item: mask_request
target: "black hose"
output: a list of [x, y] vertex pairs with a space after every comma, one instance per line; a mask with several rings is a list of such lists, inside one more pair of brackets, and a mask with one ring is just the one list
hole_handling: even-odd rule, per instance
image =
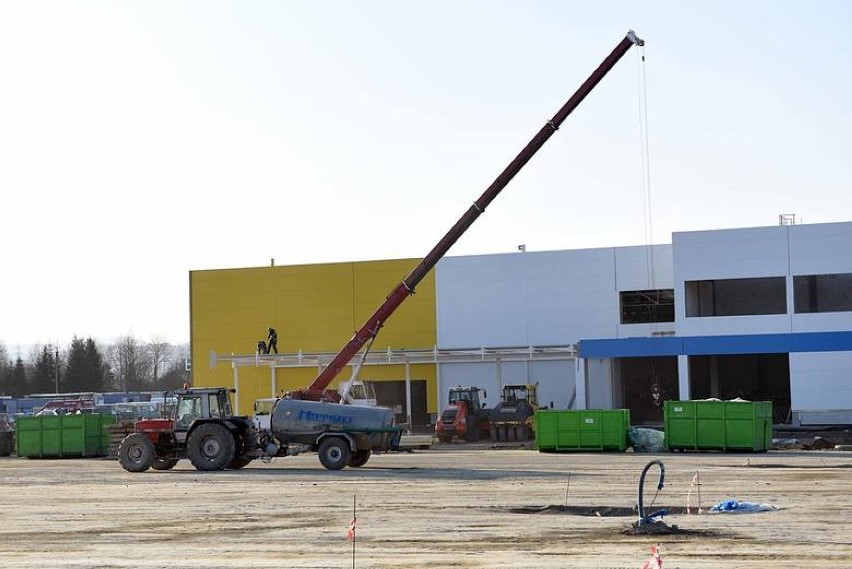
[[638, 493], [638, 503], [639, 519], [637, 525], [641, 526], [651, 522], [654, 517], [658, 517], [669, 514], [667, 510], [663, 509], [646, 516], [644, 509], [644, 501], [643, 497], [645, 477], [649, 469], [655, 464], [659, 466], [660, 470], [660, 474], [657, 489], [658, 492], [663, 489], [664, 485], [665, 468], [661, 460], [655, 459], [646, 464], [641, 473], [639, 482]]

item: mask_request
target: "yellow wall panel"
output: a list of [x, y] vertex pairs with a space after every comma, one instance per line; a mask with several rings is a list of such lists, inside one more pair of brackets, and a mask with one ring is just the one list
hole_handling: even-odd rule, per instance
[[[337, 352], [380, 304], [394, 287], [415, 267], [419, 260], [406, 259], [362, 262], [197, 271], [190, 272], [191, 345], [193, 364], [193, 381], [196, 386], [233, 386], [233, 371], [226, 362], [210, 369], [209, 353], [253, 355], [258, 340], [265, 340], [269, 325], [277, 329], [279, 353], [316, 352]], [[417, 293], [404, 302], [379, 333], [373, 349], [431, 349], [436, 344], [435, 275], [431, 272], [418, 286]], [[254, 398], [271, 396], [270, 369], [265, 367], [239, 369], [240, 413], [249, 414]], [[284, 391], [307, 386], [318, 373], [315, 368], [279, 369], [276, 374], [278, 389]], [[436, 385], [434, 365], [425, 365], [415, 373], [412, 365], [412, 379], [427, 379], [430, 412], [435, 412], [434, 403]], [[362, 378], [370, 379], [368, 371], [378, 370], [376, 379], [404, 379], [404, 368], [400, 366], [371, 366], [362, 371]], [[346, 380], [350, 373], [347, 368], [338, 380]]]

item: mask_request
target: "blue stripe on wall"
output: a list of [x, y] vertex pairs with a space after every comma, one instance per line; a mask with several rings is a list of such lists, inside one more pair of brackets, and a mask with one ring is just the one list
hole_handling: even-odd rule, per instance
[[640, 357], [661, 356], [729, 354], [785, 353], [802, 352], [852, 351], [852, 330], [841, 332], [825, 332], [778, 334], [732, 335], [679, 337], [653, 337], [610, 339], [589, 339], [579, 341], [579, 356], [585, 358]]

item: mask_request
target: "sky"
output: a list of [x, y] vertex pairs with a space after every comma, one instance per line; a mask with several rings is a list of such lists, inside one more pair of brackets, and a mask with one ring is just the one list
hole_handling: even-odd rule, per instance
[[454, 255], [551, 250], [670, 243], [671, 232], [776, 225], [779, 214], [794, 213], [802, 223], [852, 221], [852, 61], [852, 3], [837, 1], [666, 2], [466, 1], [88, 1], [5, 0], [0, 7], [0, 242], [3, 251], [0, 284], [0, 340], [9, 348], [42, 343], [68, 344], [74, 335], [109, 342], [127, 334], [144, 341], [189, 342], [189, 271], [199, 270], [381, 259], [423, 257], [631, 28], [646, 41], [644, 64], [636, 47], [628, 53], [450, 251]]

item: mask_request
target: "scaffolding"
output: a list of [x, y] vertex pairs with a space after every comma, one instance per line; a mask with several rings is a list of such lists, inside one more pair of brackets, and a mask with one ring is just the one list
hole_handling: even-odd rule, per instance
[[[498, 371], [498, 383], [502, 383], [499, 376], [501, 362], [564, 361], [577, 359], [577, 344], [552, 346], [488, 347], [465, 349], [440, 349], [436, 347], [427, 350], [387, 349], [383, 351], [370, 351], [363, 362], [363, 366], [403, 365], [405, 372], [405, 382], [407, 421], [411, 424], [411, 364], [481, 363], [494, 363]], [[218, 354], [214, 351], [209, 351], [210, 368], [215, 369], [219, 363], [228, 363], [232, 366], [236, 409], [240, 409], [239, 369], [247, 367], [267, 367], [270, 371], [270, 396], [275, 397], [278, 392], [276, 370], [284, 368], [315, 368], [318, 373], [333, 360], [338, 352], [306, 352], [271, 354]], [[437, 385], [440, 392], [440, 366], [436, 365]], [[352, 367], [357, 357], [347, 365]], [[441, 399], [439, 392], [437, 400]]]

